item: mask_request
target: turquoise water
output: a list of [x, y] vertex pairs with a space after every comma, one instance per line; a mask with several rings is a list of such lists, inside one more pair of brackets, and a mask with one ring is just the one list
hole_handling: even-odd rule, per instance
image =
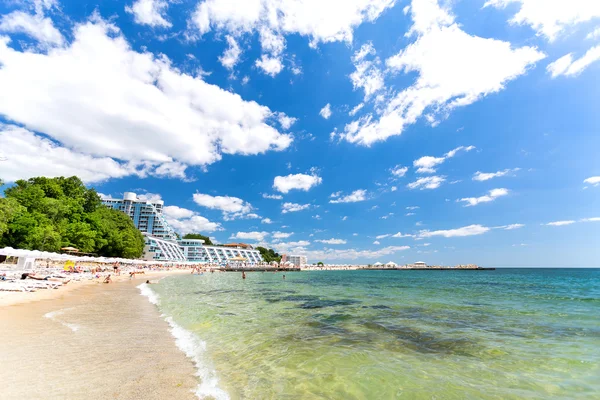
[[237, 399], [519, 399], [580, 399], [600, 398], [600, 269], [499, 269], [495, 271], [349, 271], [289, 272], [282, 280], [282, 273], [248, 273], [245, 281], [239, 273], [221, 273], [170, 277], [151, 287], [159, 296], [159, 309], [179, 326], [193, 334], [203, 384], [214, 386], [213, 397]]

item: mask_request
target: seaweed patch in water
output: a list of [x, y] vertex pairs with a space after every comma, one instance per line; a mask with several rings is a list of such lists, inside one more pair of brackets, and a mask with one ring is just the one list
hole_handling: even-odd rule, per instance
[[304, 303], [298, 305], [298, 308], [307, 309], [316, 309], [328, 307], [344, 306], [349, 305], [355, 304], [360, 302], [356, 300], [347, 299], [341, 300], [323, 300], [320, 299], [316, 300], [311, 300]]
[[432, 353], [449, 354], [467, 356], [474, 356], [476, 352], [481, 351], [480, 346], [474, 343], [472, 339], [456, 338], [446, 338], [438, 337], [430, 333], [404, 326], [390, 325], [386, 325], [376, 322], [367, 322], [363, 325], [370, 329], [383, 332], [395, 336], [400, 343], [391, 343], [391, 347], [397, 348], [399, 344], [403, 347], [423, 353]]

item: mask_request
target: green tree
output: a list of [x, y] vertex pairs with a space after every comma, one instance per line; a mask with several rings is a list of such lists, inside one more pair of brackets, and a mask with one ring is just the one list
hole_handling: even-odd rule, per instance
[[271, 262], [275, 261], [278, 262], [281, 260], [281, 256], [272, 249], [269, 249], [259, 246], [255, 249], [259, 251], [265, 262]]
[[189, 233], [185, 235], [184, 234], [183, 239], [189, 239], [204, 240], [204, 244], [206, 245], [210, 245], [212, 246], [213, 244], [210, 238], [201, 234], [193, 233]]
[[[16, 216], [25, 211], [25, 208], [18, 203], [15, 199], [5, 198], [0, 198], [0, 238], [8, 229], [9, 225], [13, 220]], [[0, 186], [3, 184], [0, 180]]]
[[17, 180], [15, 185], [5, 190], [6, 198], [0, 198], [0, 246], [10, 246], [16, 248], [56, 251], [65, 246], [73, 246], [84, 252], [110, 257], [136, 258], [142, 255], [144, 244], [144, 238], [128, 216], [119, 211], [102, 206], [101, 200], [95, 190], [86, 188], [82, 181], [76, 177], [63, 177], [55, 178], [38, 177], [27, 180]]
[[320, 261], [317, 263], [317, 266], [324, 266], [324, 263]]

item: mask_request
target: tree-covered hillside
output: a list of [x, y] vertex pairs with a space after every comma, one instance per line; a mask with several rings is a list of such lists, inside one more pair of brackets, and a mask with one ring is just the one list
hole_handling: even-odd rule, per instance
[[15, 182], [15, 185], [5, 190], [5, 198], [0, 198], [0, 247], [9, 246], [15, 248], [58, 252], [61, 247], [72, 246], [86, 253], [94, 253], [100, 256], [132, 258], [141, 257], [144, 245], [144, 238], [128, 216], [121, 212], [102, 206], [101, 201], [95, 190], [86, 188], [78, 177], [63, 178], [51, 178], [39, 177]]

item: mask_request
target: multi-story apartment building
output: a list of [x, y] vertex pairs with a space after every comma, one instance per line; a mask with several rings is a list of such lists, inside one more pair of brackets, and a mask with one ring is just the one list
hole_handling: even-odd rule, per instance
[[189, 261], [186, 257], [181, 246], [175, 241], [165, 240], [151, 236], [147, 233], [143, 233], [145, 240], [145, 245], [143, 255], [144, 259], [150, 261], [154, 260], [157, 261], [161, 261], [184, 262]]
[[164, 201], [160, 200], [150, 201], [139, 199], [135, 193], [125, 192], [122, 199], [117, 199], [107, 198], [101, 199], [104, 205], [121, 211], [128, 215], [133, 221], [135, 225], [142, 233], [146, 233], [153, 237], [166, 240], [177, 240], [175, 232], [165, 219], [163, 212]]
[[262, 257], [259, 251], [252, 248], [252, 246], [240, 243], [228, 244], [221, 246], [212, 246], [204, 245], [202, 240], [183, 239], [178, 241], [179, 246], [181, 246], [183, 253], [188, 261], [192, 262], [211, 263], [217, 264], [226, 263], [233, 259], [236, 259], [250, 264], [254, 264], [262, 262]]
[[284, 255], [282, 258], [282, 263], [288, 262], [298, 267], [302, 265], [304, 265], [308, 264], [308, 261], [306, 256], [300, 255]]
[[259, 263], [263, 261], [259, 251], [254, 249], [249, 245], [241, 243], [234, 243], [221, 246], [205, 246], [203, 240], [183, 239], [179, 240], [175, 232], [166, 220], [163, 214], [164, 201], [150, 201], [139, 199], [135, 193], [125, 192], [122, 199], [102, 198], [103, 205], [122, 211], [133, 220], [136, 227], [141, 231], [145, 238], [144, 259], [160, 261], [209, 263], [216, 264], [225, 264], [231, 261], [238, 261], [253, 264]]

